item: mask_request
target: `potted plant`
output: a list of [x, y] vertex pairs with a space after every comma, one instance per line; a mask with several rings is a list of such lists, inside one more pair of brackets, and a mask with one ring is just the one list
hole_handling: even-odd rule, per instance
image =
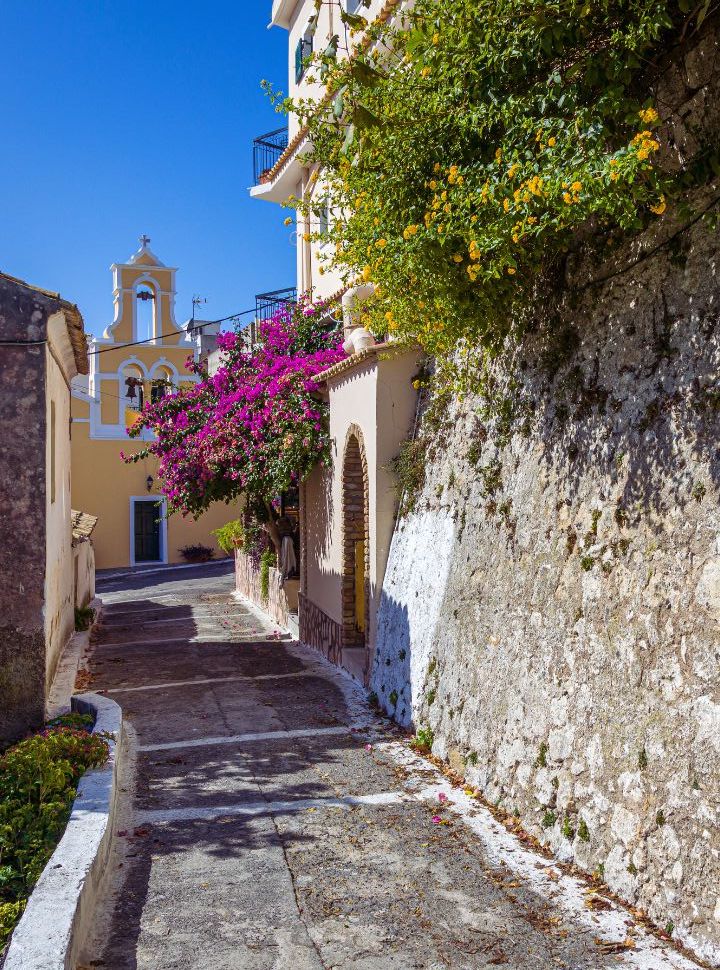
[[214, 550], [210, 547], [199, 543], [185, 546], [178, 550], [187, 562], [194, 563], [200, 563], [212, 560], [214, 556]]

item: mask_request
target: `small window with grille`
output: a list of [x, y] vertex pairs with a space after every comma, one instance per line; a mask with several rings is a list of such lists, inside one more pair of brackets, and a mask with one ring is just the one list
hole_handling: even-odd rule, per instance
[[322, 206], [319, 213], [319, 232], [326, 235], [330, 227], [330, 210], [328, 198], [322, 200]]
[[298, 41], [295, 52], [295, 77], [296, 83], [300, 83], [307, 69], [307, 59], [313, 54], [313, 41], [315, 28], [316, 18], [313, 16]]

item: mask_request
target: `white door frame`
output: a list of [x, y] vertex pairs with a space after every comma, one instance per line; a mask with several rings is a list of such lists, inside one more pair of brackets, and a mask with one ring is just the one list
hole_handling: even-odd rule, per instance
[[131, 496], [129, 500], [130, 504], [130, 520], [129, 524], [130, 544], [130, 563], [132, 567], [136, 566], [135, 553], [134, 508], [135, 502], [152, 502], [161, 506], [160, 532], [160, 548], [161, 558], [155, 561], [143, 561], [143, 565], [160, 564], [167, 564], [168, 560], [167, 515], [167, 501], [163, 495]]

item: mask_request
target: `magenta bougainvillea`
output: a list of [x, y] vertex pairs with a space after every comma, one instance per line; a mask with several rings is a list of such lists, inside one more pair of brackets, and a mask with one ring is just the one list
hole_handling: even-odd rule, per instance
[[170, 510], [198, 517], [213, 501], [231, 501], [244, 493], [249, 502], [269, 506], [274, 496], [302, 482], [316, 464], [329, 458], [328, 406], [318, 398], [315, 376], [344, 357], [337, 328], [327, 326], [327, 308], [302, 299], [293, 309], [283, 309], [260, 327], [258, 347], [248, 352], [241, 332], [220, 335], [222, 366], [212, 377], [191, 359], [186, 366], [201, 380], [145, 407], [139, 420], [128, 432], [135, 439], [147, 430], [155, 436], [139, 454], [123, 457], [132, 462], [148, 455], [157, 457], [162, 485]]

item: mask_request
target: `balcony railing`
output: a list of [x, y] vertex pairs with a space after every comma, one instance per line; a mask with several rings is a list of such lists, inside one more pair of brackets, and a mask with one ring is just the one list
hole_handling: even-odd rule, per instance
[[295, 287], [291, 287], [256, 295], [256, 322], [262, 322], [267, 321], [280, 309], [284, 307], [291, 308], [297, 301], [297, 291]]
[[291, 307], [297, 302], [297, 292], [295, 287], [291, 287], [256, 295], [256, 309], [255, 318], [240, 331], [240, 337], [242, 341], [242, 347], [245, 352], [251, 353], [258, 349], [261, 343], [259, 328], [262, 323], [268, 320], [282, 307]]
[[260, 136], [253, 141], [253, 154], [254, 184], [261, 184], [267, 181], [269, 173], [282, 154], [288, 144], [288, 128], [284, 127]]

